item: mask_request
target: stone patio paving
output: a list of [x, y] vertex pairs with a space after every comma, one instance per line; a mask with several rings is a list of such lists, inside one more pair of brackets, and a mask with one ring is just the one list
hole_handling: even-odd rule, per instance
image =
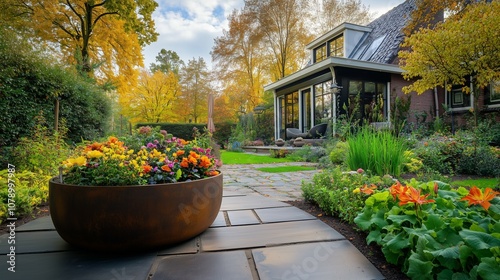
[[[16, 229], [16, 273], [8, 271], [9, 250], [8, 235], [0, 236], [0, 279], [66, 279], [105, 280], [210, 279], [262, 279], [384, 279], [381, 273], [347, 240], [340, 234], [313, 216], [282, 201], [300, 197], [300, 178], [309, 179], [313, 176], [309, 173], [272, 175], [259, 174], [251, 167], [247, 170], [239, 169], [224, 170], [224, 195], [219, 215], [210, 228], [198, 236], [174, 247], [163, 248], [153, 251], [118, 255], [83, 251], [71, 246], [61, 239], [55, 230], [50, 217], [44, 217], [23, 225]], [[287, 176], [290, 181], [286, 181], [280, 176]], [[268, 180], [272, 185], [266, 184]]]

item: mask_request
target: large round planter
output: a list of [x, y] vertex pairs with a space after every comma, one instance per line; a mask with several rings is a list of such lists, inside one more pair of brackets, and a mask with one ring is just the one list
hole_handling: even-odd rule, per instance
[[213, 222], [218, 214], [221, 205], [223, 188], [223, 176], [220, 174], [213, 177], [187, 182], [141, 186], [80, 186], [61, 184], [58, 178], [53, 178], [49, 183], [50, 214], [55, 227], [60, 236], [68, 243], [85, 249], [111, 251], [137, 250], [148, 249], [171, 245], [193, 238], [207, 229]]

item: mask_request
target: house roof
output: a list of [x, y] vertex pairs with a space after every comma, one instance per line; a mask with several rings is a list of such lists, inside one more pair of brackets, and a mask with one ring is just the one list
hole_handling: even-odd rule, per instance
[[324, 69], [339, 66], [350, 68], [384, 72], [389, 73], [401, 74], [403, 71], [397, 64], [393, 64], [397, 56], [400, 44], [404, 41], [403, 29], [409, 22], [411, 18], [411, 14], [417, 7], [416, 0], [408, 0], [387, 12], [364, 27], [347, 23], [342, 24], [323, 35], [306, 46], [312, 48], [344, 29], [348, 28], [355, 29], [366, 33], [348, 58], [330, 57], [318, 63], [311, 64], [300, 70], [273, 83], [264, 86], [264, 90], [274, 90], [280, 88]]
[[403, 42], [404, 38], [403, 29], [409, 22], [411, 18], [411, 13], [417, 8], [416, 0], [408, 0], [384, 14], [367, 25], [367, 26], [373, 29], [366, 38], [353, 53], [349, 58], [359, 60], [363, 60], [380, 63], [393, 63], [399, 50], [399, 45]]

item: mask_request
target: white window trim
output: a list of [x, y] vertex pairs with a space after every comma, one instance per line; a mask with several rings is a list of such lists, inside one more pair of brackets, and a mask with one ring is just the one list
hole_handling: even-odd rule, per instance
[[[491, 93], [494, 89], [494, 83], [493, 80], [490, 84], [490, 103], [495, 102], [500, 102], [500, 91], [498, 94], [497, 92], [498, 98], [494, 100], [491, 99]], [[500, 108], [500, 103], [496, 103], [498, 104], [489, 104], [485, 107], [490, 108]], [[500, 84], [500, 81], [499, 82]]]

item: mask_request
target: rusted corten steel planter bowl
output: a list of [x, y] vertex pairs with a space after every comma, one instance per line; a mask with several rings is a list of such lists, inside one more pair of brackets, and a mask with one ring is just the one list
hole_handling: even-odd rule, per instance
[[81, 186], [61, 184], [58, 178], [53, 178], [49, 183], [50, 214], [55, 227], [60, 236], [67, 242], [78, 247], [91, 250], [108, 251], [142, 250], [172, 245], [193, 238], [207, 229], [214, 221], [220, 209], [223, 189], [223, 177], [222, 173], [216, 176], [188, 182], [142, 186]]

